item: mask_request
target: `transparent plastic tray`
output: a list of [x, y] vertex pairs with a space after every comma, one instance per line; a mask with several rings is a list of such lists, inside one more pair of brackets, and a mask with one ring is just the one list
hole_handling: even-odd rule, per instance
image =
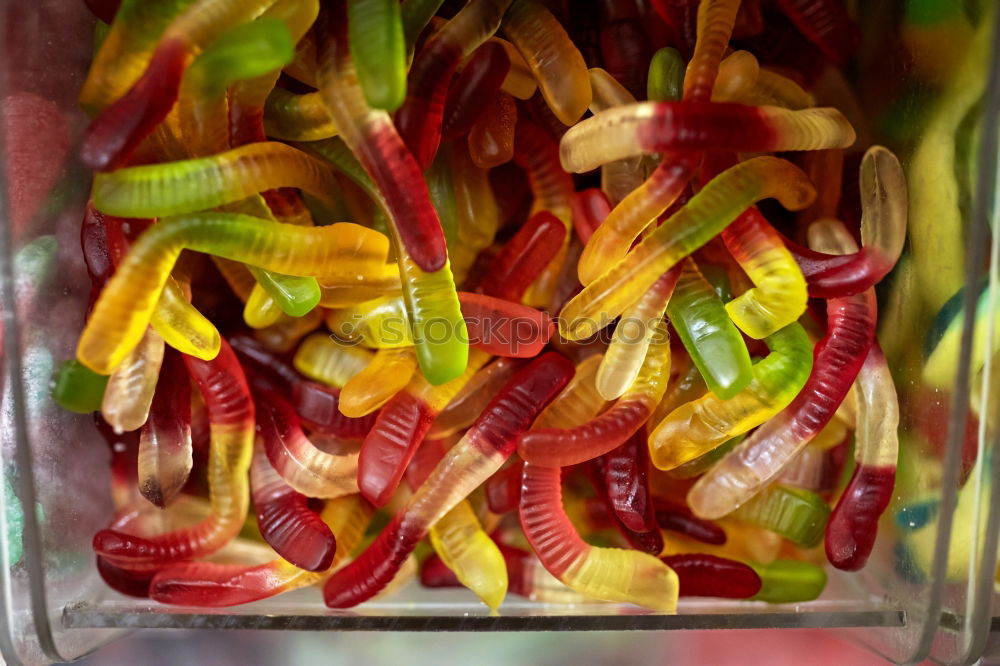
[[[72, 356], [90, 286], [79, 252], [79, 222], [89, 180], [72, 155], [87, 122], [74, 101], [90, 56], [93, 21], [79, 0], [0, 1], [0, 33], [4, 49], [0, 96], [8, 113], [10, 99], [29, 99], [34, 125], [21, 119], [17, 136], [0, 130], [0, 205], [0, 306], [3, 330], [0, 418], [0, 455], [6, 491], [0, 493], [0, 652], [7, 664], [36, 664], [77, 658], [132, 628], [478, 631], [647, 630], [824, 627], [844, 632], [891, 661], [907, 663], [930, 657], [945, 664], [972, 660], [984, 651], [991, 624], [1000, 495], [990, 480], [998, 477], [992, 439], [985, 428], [976, 433], [979, 462], [960, 493], [958, 484], [969, 401], [997, 395], [996, 385], [973, 391], [969, 363], [972, 340], [968, 335], [957, 359], [957, 381], [940, 419], [919, 429], [920, 409], [904, 401], [900, 428], [904, 448], [921, 451], [903, 461], [895, 498], [883, 522], [875, 552], [864, 571], [848, 575], [832, 572], [830, 586], [819, 601], [789, 606], [684, 599], [677, 615], [661, 616], [615, 605], [557, 606], [509, 600], [494, 617], [461, 592], [423, 590], [412, 585], [390, 600], [367, 604], [351, 612], [326, 610], [315, 589], [241, 607], [212, 611], [170, 607], [124, 598], [110, 591], [97, 576], [90, 538], [110, 518], [108, 451], [89, 418], [62, 412], [48, 400], [53, 367]], [[860, 107], [852, 120], [864, 118], [866, 135], [897, 150], [907, 169], [916, 137], [901, 143], [892, 129], [884, 136], [888, 102], [880, 89], [908, 90], [894, 112], [902, 118], [919, 118], [941, 107], [943, 90], [909, 85], [907, 68], [895, 65], [902, 1], [868, 0], [857, 3], [865, 39], [858, 71], [871, 70], [859, 90]], [[978, 193], [964, 210], [965, 259], [962, 266], [968, 285], [996, 279], [998, 257], [989, 228], [994, 205], [997, 152], [997, 59], [990, 53], [987, 99], [974, 112], [983, 115], [982, 132], [972, 158], [978, 160]], [[920, 386], [921, 347], [935, 313], [906, 304], [920, 303], [926, 283], [904, 266], [880, 286], [881, 332], [897, 378], [911, 391]], [[936, 506], [920, 527], [919, 547], [914, 547], [914, 529], [897, 527], [900, 510], [916, 503]], [[43, 201], [31, 215], [23, 210], [24, 188], [42, 187]], [[919, 444], [931, 434], [941, 441], [937, 448]]]

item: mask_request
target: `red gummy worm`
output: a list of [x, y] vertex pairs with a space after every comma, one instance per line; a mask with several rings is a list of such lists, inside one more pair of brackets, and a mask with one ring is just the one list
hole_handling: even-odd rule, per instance
[[883, 466], [857, 465], [851, 479], [831, 515], [826, 528], [825, 549], [829, 560], [838, 570], [857, 571], [864, 567], [872, 550], [877, 533], [878, 520], [892, 499], [896, 470], [894, 466]]
[[658, 529], [649, 483], [649, 473], [650, 462], [645, 434], [641, 428], [617, 448], [602, 456], [604, 479], [611, 508], [619, 519], [633, 531], [642, 532]]
[[548, 211], [540, 211], [529, 219], [507, 243], [495, 255], [480, 284], [480, 290], [487, 295], [512, 301], [519, 302], [528, 288], [556, 255], [563, 245], [566, 234], [565, 224]]
[[874, 247], [863, 247], [855, 253], [842, 255], [831, 255], [815, 251], [799, 245], [786, 237], [782, 237], [783, 242], [795, 259], [807, 282], [809, 296], [813, 298], [842, 298], [860, 293], [880, 282], [895, 265]]
[[771, 119], [762, 114], [759, 107], [723, 102], [684, 101], [680, 102], [655, 102], [652, 114], [637, 126], [636, 134], [639, 147], [646, 153], [659, 153], [676, 150], [722, 150], [733, 152], [770, 151], [779, 145], [781, 135]]
[[548, 571], [559, 579], [570, 565], [582, 557], [588, 547], [577, 532], [566, 514], [562, 504], [561, 474], [559, 468], [543, 467], [526, 463], [523, 467], [521, 498], [519, 510], [522, 529], [531, 546]]
[[414, 59], [408, 78], [406, 100], [395, 116], [395, 124], [400, 136], [422, 169], [428, 168], [435, 156], [441, 140], [441, 125], [444, 113], [448, 84], [462, 57], [461, 47], [444, 39], [431, 39]]
[[362, 445], [358, 462], [358, 484], [362, 495], [376, 507], [383, 507], [395, 492], [407, 467], [437, 414], [427, 403], [404, 389], [391, 398], [383, 407]]
[[427, 438], [420, 445], [406, 470], [406, 481], [411, 490], [416, 490], [423, 483], [445, 455], [446, 450], [443, 439], [435, 438]]
[[710, 518], [721, 517], [760, 490], [769, 480], [774, 478], [801, 449], [827, 425], [846, 396], [865, 361], [874, 337], [877, 308], [873, 289], [850, 297], [827, 300], [827, 332], [814, 348], [812, 370], [803, 388], [785, 410], [763, 425], [728, 454], [692, 487], [688, 494], [688, 504], [698, 515]]
[[876, 305], [874, 293], [867, 291], [850, 297], [829, 299], [827, 303], [827, 333], [814, 347], [814, 362], [813, 369], [804, 387], [782, 414], [793, 431], [815, 435], [828, 423], [848, 392], [865, 360], [874, 337], [876, 318]]
[[[192, 419], [190, 379], [179, 351], [166, 347], [147, 421], [140, 429], [140, 434], [150, 431], [158, 438], [160, 447], [170, 447], [170, 451], [163, 451], [163, 455], [173, 456], [192, 455], [187, 449], [190, 444], [189, 435]], [[153, 504], [164, 509], [172, 497], [165, 496], [159, 475], [154, 475], [143, 479], [140, 493]], [[188, 478], [186, 474], [184, 479], [166, 479], [171, 488], [166, 489], [169, 495], [172, 490], [178, 490]]]
[[275, 594], [274, 563], [268, 562], [253, 566], [196, 561], [175, 563], [164, 568], [155, 575], [149, 590], [149, 596], [156, 601], [167, 604], [206, 607], [222, 607], [238, 605], [270, 597]]
[[548, 342], [556, 325], [547, 313], [511, 301], [484, 295], [459, 291], [458, 296], [463, 316], [467, 326], [470, 344], [494, 356], [521, 358], [531, 358], [537, 355]]
[[362, 554], [331, 577], [324, 588], [324, 601], [330, 608], [345, 608], [364, 602], [386, 586], [398, 572], [399, 568], [436, 520], [450, 510], [470, 492], [494, 473], [513, 452], [516, 435], [530, 425], [542, 410], [568, 382], [574, 373], [573, 363], [556, 352], [547, 352], [534, 360], [514, 376], [492, 400], [460, 442], [449, 451], [400, 513], [396, 515]]
[[[617, 529], [633, 548], [657, 556], [663, 551], [664, 545], [663, 536], [656, 521], [650, 498], [641, 516], [633, 515], [629, 522], [634, 525], [638, 524], [637, 517], [642, 523], [639, 529], [634, 529], [623, 521], [623, 516], [634, 514], [637, 504], [642, 503], [629, 496], [631, 489], [625, 488], [616, 480], [612, 483], [607, 482], [610, 476], [618, 477], [619, 473], [609, 472], [604, 455], [584, 467], [599, 496], [600, 501], [590, 503], [591, 519], [599, 523], [606, 521]], [[648, 486], [646, 496], [649, 497]]]
[[520, 437], [517, 445], [519, 454], [524, 460], [536, 464], [559, 467], [578, 464], [605, 454], [624, 443], [640, 429], [649, 417], [652, 406], [639, 397], [631, 398], [626, 396], [618, 401], [603, 413], [587, 422], [572, 428], [540, 428], [526, 432]]
[[574, 228], [581, 243], [586, 244], [595, 231], [608, 216], [612, 207], [605, 193], [598, 188], [588, 188], [575, 193], [572, 199], [572, 211]]
[[860, 42], [860, 32], [857, 26], [848, 15], [842, 0], [777, 0], [777, 4], [804, 36], [814, 43], [820, 50], [836, 64], [843, 65], [856, 51]]
[[292, 403], [302, 423], [311, 430], [343, 440], [363, 440], [372, 429], [379, 414], [378, 410], [361, 417], [354, 418], [343, 415], [339, 409], [340, 390], [314, 382], [302, 380], [294, 384], [292, 395]]
[[738, 599], [751, 597], [758, 593], [762, 585], [760, 577], [750, 566], [738, 561], [706, 554], [682, 554], [660, 558], [677, 573], [679, 584], [679, 596], [706, 596]]
[[499, 43], [487, 41], [477, 49], [448, 92], [443, 114], [442, 127], [442, 139], [451, 140], [467, 134], [475, 123], [487, 109], [490, 102], [499, 90], [510, 69], [510, 61], [505, 49]]
[[420, 582], [424, 587], [437, 588], [462, 587], [462, 584], [454, 573], [443, 561], [436, 553], [433, 553], [425, 559], [420, 570]]
[[519, 461], [495, 473], [486, 483], [484, 488], [487, 504], [490, 511], [499, 515], [511, 512], [516, 510], [520, 499], [521, 482], [523, 463]]
[[96, 561], [96, 566], [99, 574], [106, 584], [114, 590], [127, 596], [139, 598], [148, 598], [150, 593], [150, 584], [157, 571], [133, 571], [116, 566], [103, 557], [97, 556]]
[[169, 39], [160, 43], [153, 55], [144, 73], [122, 97], [101, 111], [88, 127], [81, 149], [81, 162], [94, 171], [109, 171], [123, 166], [136, 148], [169, 113], [178, 96], [181, 79], [187, 64], [187, 44], [181, 39]]
[[418, 166], [391, 126], [377, 132], [372, 141], [363, 143], [359, 148], [359, 159], [384, 195], [388, 206], [402, 223], [398, 225], [399, 236], [408, 253], [420, 269], [426, 272], [435, 272], [443, 268], [447, 260], [446, 242], [439, 218], [430, 201], [428, 189]]
[[[222, 545], [218, 542], [219, 516], [212, 515], [196, 525], [150, 538], [137, 537], [112, 530], [100, 530], [93, 538], [93, 548], [98, 554], [107, 556], [117, 564], [119, 560], [136, 564], [141, 568], [203, 556]], [[203, 398], [213, 430], [226, 426], [253, 430], [254, 407], [246, 379], [235, 354], [227, 342], [223, 339], [218, 357], [209, 362], [185, 355], [184, 360], [188, 372], [198, 386]]]
[[722, 528], [710, 521], [699, 518], [692, 513], [686, 506], [669, 502], [657, 501], [655, 514], [657, 522], [662, 529], [677, 532], [704, 543], [715, 545], [724, 545], [727, 540], [726, 534]]
[[[319, 13], [314, 29], [320, 40], [318, 58], [322, 70], [329, 67], [329, 74], [320, 77], [330, 79], [330, 92], [349, 100], [352, 109], [344, 113], [351, 117], [343, 120], [357, 125], [343, 135], [350, 148], [383, 195], [401, 241], [416, 265], [424, 272], [435, 272], [443, 268], [447, 261], [447, 247], [439, 217], [432, 204], [422, 170], [428, 167], [433, 158], [433, 152], [427, 162], [418, 162], [386, 114], [369, 108], [357, 88], [348, 44], [346, 2], [325, 3]], [[434, 129], [435, 137], [440, 133], [440, 112]], [[445, 77], [445, 87], [453, 66]], [[444, 90], [440, 105], [443, 110]], [[435, 138], [434, 149], [436, 153], [437, 142]]]
[[[336, 552], [336, 540], [329, 528], [308, 506], [308, 497], [296, 491], [287, 484], [271, 466], [262, 447], [256, 446], [250, 470], [250, 490], [261, 535], [280, 557], [300, 568], [311, 571], [322, 571], [329, 567]], [[270, 396], [262, 396], [262, 400], [268, 400]]]

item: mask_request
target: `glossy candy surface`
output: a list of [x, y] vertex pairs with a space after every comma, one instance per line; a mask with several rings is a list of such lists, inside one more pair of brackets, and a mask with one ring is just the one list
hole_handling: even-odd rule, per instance
[[838, 110], [822, 108], [791, 111], [777, 107], [755, 107], [729, 103], [689, 102], [641, 102], [633, 105], [613, 108], [577, 123], [564, 136], [560, 144], [560, 156], [564, 169], [573, 172], [584, 172], [608, 162], [637, 155], [676, 150], [727, 149], [741, 152], [811, 150], [849, 147], [856, 138], [851, 126]]
[[744, 433], [765, 422], [786, 407], [804, 386], [812, 366], [811, 352], [807, 336], [801, 325], [793, 323], [765, 340], [772, 352], [752, 367], [752, 378], [746, 387], [729, 399], [724, 399], [714, 393], [708, 393], [697, 399], [678, 406], [656, 425], [649, 437], [653, 463], [659, 468], [669, 470], [694, 460], [734, 437]]
[[815, 193], [804, 174], [787, 162], [769, 157], [757, 157], [724, 172], [711, 181], [683, 207], [638, 244], [628, 256], [608, 269], [569, 302], [561, 311], [560, 332], [573, 341], [587, 337], [605, 326], [664, 272], [709, 240], [756, 200], [773, 196], [791, 209], [802, 208], [811, 201]]
[[669, 376], [670, 344], [666, 326], [662, 321], [657, 323], [656, 330], [636, 379], [625, 393], [604, 413], [574, 427], [545, 427], [522, 434], [517, 443], [518, 452], [522, 459], [535, 464], [559, 467], [580, 463], [604, 454], [621, 445], [639, 429], [662, 397]]
[[344, 140], [371, 179], [383, 192], [390, 223], [396, 235], [416, 264], [423, 271], [432, 272], [441, 270], [447, 263], [447, 251], [440, 221], [431, 203], [417, 163], [397, 133], [387, 113], [371, 108], [364, 99], [355, 66], [350, 58], [344, 2], [336, 2], [326, 11], [321, 12], [318, 24], [326, 28], [325, 36], [318, 51], [320, 92], [330, 114]]
[[[965, 57], [927, 48], [908, 4], [897, 41], [890, 21], [865, 30], [906, 53], [873, 66], [851, 17], [875, 15], [842, 0], [605, 0], [589, 4], [534, 0], [126, 0], [89, 3], [113, 24], [97, 29], [94, 61], [79, 98], [93, 120], [81, 143], [81, 162], [96, 172], [79, 235], [91, 299], [75, 359], [59, 365], [51, 395], [67, 410], [90, 413], [111, 450], [111, 494], [117, 515], [93, 539], [98, 572], [113, 590], [167, 604], [222, 608], [305, 587], [338, 610], [394, 593], [420, 571], [421, 583], [477, 597], [492, 613], [505, 613], [506, 592], [552, 604], [630, 603], [658, 613], [674, 613], [679, 595], [792, 603], [815, 599], [825, 588], [819, 541], [831, 566], [852, 572], [866, 565], [897, 478], [909, 484], [928, 447], [940, 447], [950, 398], [930, 390], [953, 388], [963, 343], [962, 218], [976, 200], [978, 121], [989, 44], [989, 15], [960, 10]], [[973, 406], [963, 456], [971, 472], [976, 430], [995, 426], [984, 391], [992, 353], [993, 291], [978, 290], [972, 338]], [[37, 290], [57, 247], [50, 235], [30, 241], [14, 260], [16, 303]], [[901, 118], [900, 98], [913, 107], [914, 86], [894, 84], [902, 61], [909, 80], [935, 85], [943, 97], [924, 118]], [[920, 525], [935, 515], [908, 506], [899, 530], [919, 559]], [[898, 339], [940, 309], [923, 351]], [[902, 457], [896, 428], [909, 415], [923, 425]], [[909, 146], [907, 168], [871, 138], [890, 128], [889, 144]], [[874, 285], [890, 294], [878, 344]], [[854, 440], [854, 476], [841, 467]]]
[[470, 430], [445, 456], [402, 510], [359, 557], [332, 577], [324, 587], [324, 601], [332, 608], [350, 607], [371, 597], [387, 584], [432, 524], [449, 511], [497, 469], [513, 451], [517, 433], [528, 427], [540, 411], [563, 387], [573, 374], [572, 364], [562, 356], [550, 352], [541, 356], [515, 375], [492, 401]]
[[139, 570], [156, 568], [165, 564], [208, 554], [217, 550], [236, 535], [243, 523], [249, 500], [247, 474], [249, 469], [254, 431], [254, 407], [243, 372], [231, 348], [223, 342], [219, 357], [209, 363], [185, 356], [185, 364], [203, 397], [208, 413], [211, 435], [208, 466], [208, 482], [211, 489], [211, 514], [193, 527], [149, 538], [138, 537], [110, 530], [104, 530], [94, 535], [93, 546], [96, 552], [118, 566]]
[[695, 513], [707, 518], [719, 517], [737, 508], [762, 489], [829, 421], [851, 387], [867, 355], [873, 339], [876, 309], [874, 293], [870, 291], [853, 296], [827, 301], [827, 332], [814, 349], [812, 371], [802, 390], [785, 410], [742, 442], [715, 467], [698, 481], [689, 493], [688, 500]]

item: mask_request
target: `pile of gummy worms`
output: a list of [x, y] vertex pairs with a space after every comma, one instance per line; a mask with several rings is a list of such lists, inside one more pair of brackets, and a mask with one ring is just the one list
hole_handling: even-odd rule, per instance
[[893, 269], [906, 238], [907, 194], [902, 168], [890, 150], [867, 146], [858, 170], [860, 244], [839, 220], [845, 149], [861, 152], [853, 126], [835, 106], [819, 106], [809, 84], [852, 59], [860, 32], [839, 0], [608, 0], [595, 4], [599, 31], [578, 30], [553, 2], [504, 0], [92, 0], [99, 43], [79, 100], [92, 119], [80, 151], [94, 178], [80, 236], [92, 284], [90, 307], [74, 359], [61, 365], [54, 391], [59, 405], [94, 417], [110, 444], [115, 518], [92, 539], [99, 571], [112, 589], [170, 604], [226, 607], [317, 584], [330, 608], [352, 607], [418, 577], [425, 586], [465, 586], [493, 610], [510, 592], [548, 602], [614, 601], [672, 613], [681, 595], [787, 602], [814, 599], [826, 586], [825, 562], [843, 571], [864, 568], [895, 482], [898, 410], [895, 388], [877, 339], [875, 285]]

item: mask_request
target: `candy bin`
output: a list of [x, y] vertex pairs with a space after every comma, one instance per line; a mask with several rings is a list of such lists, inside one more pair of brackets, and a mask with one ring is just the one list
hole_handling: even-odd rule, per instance
[[672, 631], [723, 628], [820, 628], [841, 632], [891, 662], [969, 663], [990, 652], [998, 544], [1000, 285], [996, 209], [1000, 65], [995, 46], [998, 9], [993, 0], [467, 0], [43, 0], [0, 3], [4, 53], [0, 88], [0, 390], [0, 600], [0, 652], [7, 663], [40, 664], [77, 659], [135, 628], [411, 631]]

